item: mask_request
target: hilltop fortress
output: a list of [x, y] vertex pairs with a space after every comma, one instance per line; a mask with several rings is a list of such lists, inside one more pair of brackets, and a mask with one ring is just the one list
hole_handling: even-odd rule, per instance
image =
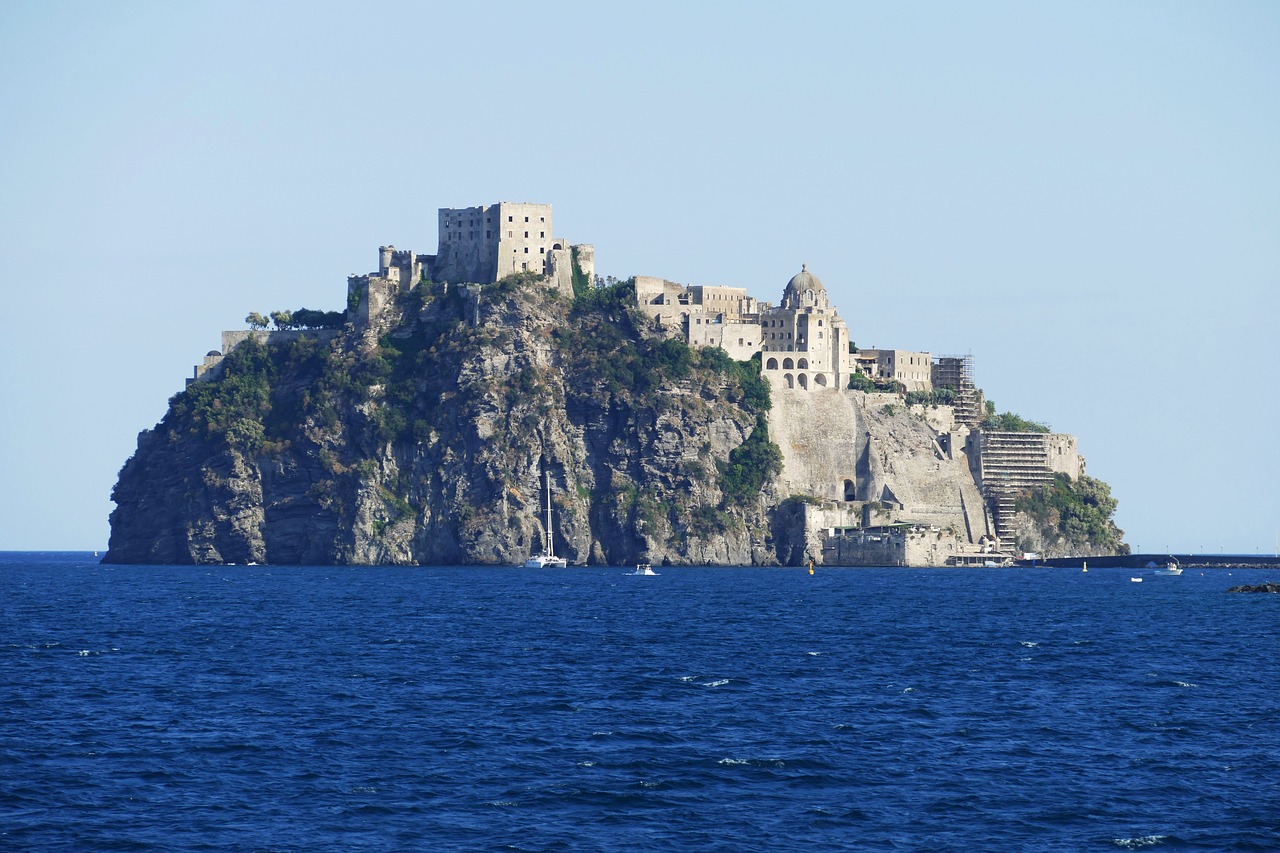
[[[647, 318], [648, 334], [678, 339], [696, 348], [718, 347], [738, 361], [756, 361], [773, 394], [768, 433], [783, 453], [782, 473], [774, 487], [780, 537], [794, 543], [781, 562], [811, 561], [839, 565], [960, 565], [1008, 562], [1014, 555], [1017, 494], [1063, 474], [1075, 480], [1085, 472], [1074, 435], [982, 429], [983, 395], [974, 383], [972, 357], [893, 349], [855, 350], [849, 328], [818, 277], [804, 265], [784, 285], [778, 305], [751, 296], [744, 287], [682, 284], [646, 275], [633, 277], [636, 307]], [[195, 381], [217, 375], [222, 357], [250, 337], [269, 342], [300, 336], [328, 338], [352, 334], [371, 347], [387, 329], [394, 300], [425, 280], [460, 291], [475, 319], [488, 287], [516, 273], [543, 276], [547, 285], [571, 300], [576, 286], [599, 286], [593, 246], [555, 236], [551, 204], [503, 203], [438, 210], [439, 241], [434, 256], [380, 246], [377, 271], [349, 277], [345, 329], [224, 331], [222, 351], [211, 351], [195, 372]], [[913, 401], [936, 389], [949, 389], [948, 404]]]

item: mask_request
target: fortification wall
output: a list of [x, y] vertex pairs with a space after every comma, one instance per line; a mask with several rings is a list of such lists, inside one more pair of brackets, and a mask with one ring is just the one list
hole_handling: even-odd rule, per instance
[[944, 450], [937, 433], [924, 419], [909, 412], [897, 395], [823, 389], [804, 391], [774, 387], [769, 418], [770, 436], [783, 452], [783, 470], [778, 485], [783, 497], [798, 493], [823, 500], [883, 504], [885, 512], [877, 514], [877, 522], [904, 521], [956, 531], [964, 541], [975, 542], [989, 530], [983, 501], [962, 446]]
[[948, 561], [959, 552], [959, 543], [953, 535], [943, 530], [919, 529], [917, 530], [851, 532], [844, 535], [829, 536], [823, 543], [823, 564], [830, 566], [892, 566], [937, 567], [948, 565]]
[[300, 329], [296, 330], [237, 330], [223, 331], [221, 335], [223, 356], [228, 355], [237, 347], [252, 337], [262, 344], [276, 344], [285, 343], [303, 338], [308, 338], [323, 341], [329, 341], [342, 334], [344, 330], [336, 329]]

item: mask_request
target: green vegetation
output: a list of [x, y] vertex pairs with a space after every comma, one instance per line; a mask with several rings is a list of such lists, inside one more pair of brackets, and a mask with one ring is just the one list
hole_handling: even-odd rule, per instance
[[772, 443], [769, 437], [766, 416], [762, 413], [757, 416], [755, 428], [741, 445], [730, 452], [728, 462], [719, 464], [720, 484], [727, 505], [742, 507], [756, 501], [766, 482], [782, 470], [782, 453], [776, 444]]
[[575, 285], [574, 314], [578, 316], [591, 312], [602, 312], [608, 316], [616, 316], [618, 312], [627, 312], [635, 305], [636, 299], [634, 277], [619, 281], [610, 277], [604, 287], [585, 287], [580, 293]]
[[493, 284], [484, 286], [483, 291], [485, 295], [491, 298], [495, 296], [505, 295], [533, 284], [541, 284], [545, 285], [548, 280], [544, 274], [531, 271], [523, 271], [509, 274]]
[[1022, 493], [1015, 504], [1017, 510], [1026, 513], [1037, 526], [1046, 542], [1062, 539], [1072, 548], [1079, 551], [1089, 548], [1102, 549], [1117, 553], [1128, 553], [1128, 546], [1123, 543], [1123, 532], [1114, 525], [1113, 517], [1118, 501], [1111, 496], [1109, 486], [1104, 482], [1085, 476], [1074, 481], [1062, 473], [1056, 475], [1053, 482]]
[[285, 346], [268, 347], [251, 338], [231, 352], [223, 362], [221, 375], [215, 380], [194, 383], [171, 399], [165, 421], [171, 425], [184, 424], [189, 432], [209, 440], [222, 438], [231, 446], [250, 452], [277, 450], [293, 436], [305, 405], [304, 392], [280, 382], [280, 377], [317, 372], [329, 353], [314, 340], [297, 340]]
[[988, 417], [981, 422], [981, 429], [996, 432], [1020, 432], [1051, 433], [1049, 425], [1028, 420], [1010, 412], [1006, 412], [996, 415], [989, 411]]
[[347, 301], [347, 310], [354, 313], [358, 308], [365, 294], [366, 288], [364, 284], [349, 290]]
[[849, 389], [870, 392], [878, 390], [873, 380], [868, 376], [859, 372], [853, 372], [850, 376], [848, 386]]
[[762, 353], [757, 351], [749, 361], [740, 361], [729, 356], [724, 350], [717, 347], [707, 347], [700, 350], [698, 354], [700, 365], [728, 375], [736, 380], [742, 391], [741, 397], [734, 400], [753, 413], [767, 412], [771, 407], [771, 402], [768, 382], [761, 374]]
[[589, 277], [582, 268], [579, 261], [579, 248], [576, 246], [571, 246], [572, 274], [572, 285], [575, 298], [583, 295], [591, 289], [591, 282]]
[[879, 393], [904, 393], [906, 387], [898, 380], [878, 380], [856, 371], [850, 374], [848, 389]]
[[[294, 311], [272, 311], [268, 318], [257, 312], [250, 312], [245, 318], [245, 323], [255, 330], [266, 329], [269, 323], [274, 322], [278, 330], [307, 329], [337, 329], [343, 326], [347, 315], [343, 312], [327, 312], [301, 308]], [[358, 306], [359, 300], [357, 294], [353, 293], [356, 298], [351, 310]]]
[[954, 404], [956, 393], [953, 389], [945, 387], [939, 387], [928, 391], [908, 391], [905, 396], [905, 402], [909, 405], [924, 405], [933, 406]]

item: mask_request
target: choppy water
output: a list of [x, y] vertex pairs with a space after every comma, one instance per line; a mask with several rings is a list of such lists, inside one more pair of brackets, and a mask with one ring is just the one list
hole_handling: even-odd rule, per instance
[[1132, 571], [832, 569], [661, 569], [657, 578], [625, 577], [621, 568], [567, 570], [230, 567], [104, 567], [78, 555], [0, 554], [0, 848], [19, 850], [822, 850], [1272, 850], [1280, 848], [1280, 596], [1227, 594], [1230, 584], [1267, 579], [1264, 572], [1194, 572], [1131, 583]]

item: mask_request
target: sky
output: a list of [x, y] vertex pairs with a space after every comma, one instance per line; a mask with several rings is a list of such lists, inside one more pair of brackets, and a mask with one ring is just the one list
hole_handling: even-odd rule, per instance
[[3, 1], [0, 16], [0, 550], [102, 550], [109, 536], [110, 492], [119, 469], [206, 352], [251, 311], [343, 308], [347, 275], [375, 270], [379, 244], [435, 252], [437, 209], [517, 200], [553, 204], [557, 235], [596, 245], [597, 273], [740, 286], [774, 303], [803, 262], [823, 281], [859, 346], [973, 355], [977, 382], [998, 407], [1076, 435], [1090, 475], [1110, 483], [1127, 540], [1137, 551], [1274, 553], [1280, 538], [1280, 5], [1272, 2], [740, 2], [556, 3]]

